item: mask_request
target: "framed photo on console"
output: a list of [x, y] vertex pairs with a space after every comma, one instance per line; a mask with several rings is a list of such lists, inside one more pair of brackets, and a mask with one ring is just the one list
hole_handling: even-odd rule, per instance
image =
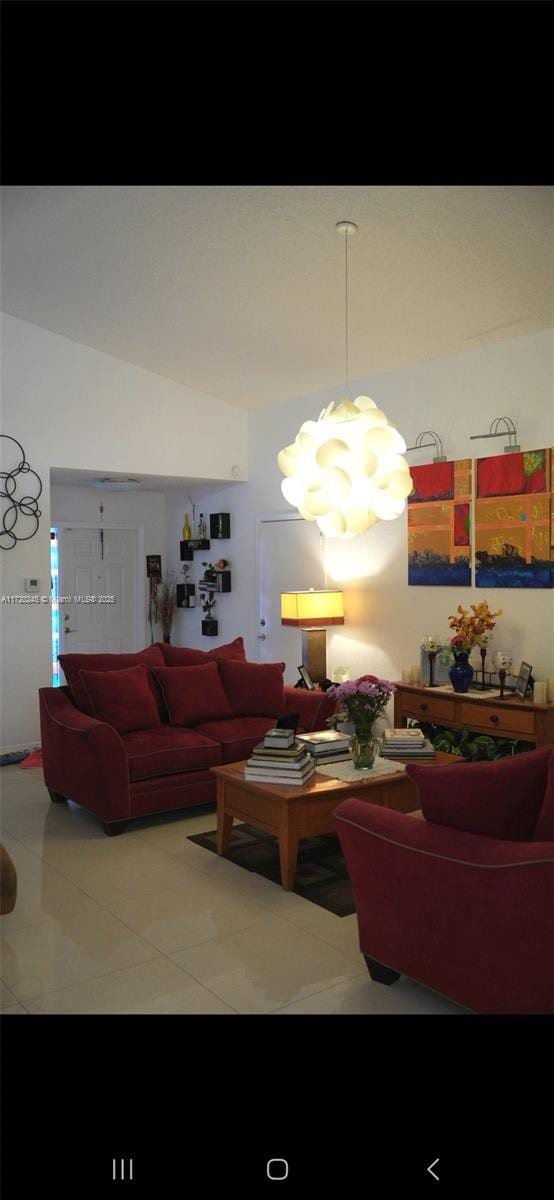
[[309, 690], [315, 690], [315, 685], [310, 676], [305, 666], [301, 664], [298, 668], [299, 673], [302, 681], [302, 685]]
[[530, 680], [532, 669], [531, 665], [523, 661], [522, 660], [517, 681], [514, 690], [514, 694], [523, 700], [530, 685]]

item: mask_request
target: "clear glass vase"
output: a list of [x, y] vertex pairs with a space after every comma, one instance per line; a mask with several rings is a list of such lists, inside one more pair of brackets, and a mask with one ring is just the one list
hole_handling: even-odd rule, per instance
[[378, 741], [371, 734], [368, 736], [355, 734], [351, 742], [352, 762], [354, 767], [358, 769], [370, 769], [374, 764], [378, 751]]

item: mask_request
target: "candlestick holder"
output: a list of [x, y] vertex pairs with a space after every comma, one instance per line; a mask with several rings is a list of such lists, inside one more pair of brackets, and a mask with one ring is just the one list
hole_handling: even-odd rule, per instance
[[485, 665], [487, 654], [487, 646], [484, 645], [479, 647], [479, 649], [481, 660], [481, 680], [473, 684], [473, 690], [485, 691], [490, 690], [492, 685], [489, 683], [485, 682]]
[[481, 689], [485, 690], [486, 686], [485, 681], [485, 666], [486, 656], [487, 652], [486, 647], [480, 647], [480, 655], [482, 663], [481, 674], [482, 675], [481, 682]]
[[429, 664], [429, 683], [425, 686], [432, 687], [438, 686], [434, 680], [434, 666], [437, 655], [440, 648], [440, 640], [433, 635], [427, 635], [423, 640], [422, 645], [428, 656]]
[[512, 658], [500, 651], [496, 651], [493, 657], [493, 665], [497, 671], [500, 685], [500, 693], [499, 700], [506, 698], [504, 693], [506, 678], [512, 667]]

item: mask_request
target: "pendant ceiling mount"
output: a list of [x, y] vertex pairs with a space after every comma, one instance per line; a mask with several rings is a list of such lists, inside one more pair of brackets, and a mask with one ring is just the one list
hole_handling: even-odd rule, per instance
[[280, 486], [284, 497], [307, 521], [316, 521], [321, 531], [329, 537], [350, 537], [366, 531], [379, 520], [391, 520], [401, 515], [413, 486], [407, 460], [403, 457], [406, 447], [404, 439], [370, 397], [362, 395], [351, 401], [348, 397], [349, 329], [348, 314], [348, 241], [359, 229], [353, 222], [344, 220], [336, 223], [336, 231], [345, 238], [345, 396], [337, 405], [333, 402], [323, 409], [317, 421], [309, 420], [303, 423], [293, 443], [280, 451], [276, 462], [285, 478]]
[[346, 237], [354, 235], [358, 230], [357, 224], [347, 220], [343, 221], [337, 222], [336, 227], [338, 233]]

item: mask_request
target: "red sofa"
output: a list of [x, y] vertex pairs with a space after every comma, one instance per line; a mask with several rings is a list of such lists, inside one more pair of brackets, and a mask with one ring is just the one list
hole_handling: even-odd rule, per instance
[[[324, 727], [335, 706], [321, 691], [312, 692], [283, 686], [283, 664], [271, 665], [270, 687], [263, 685], [269, 673], [259, 664], [247, 664], [242, 639], [206, 653], [159, 643], [137, 654], [60, 655], [68, 686], [39, 689], [40, 718], [45, 781], [54, 802], [72, 799], [102, 820], [106, 834], [122, 833], [127, 820], [216, 801], [216, 781], [210, 770], [213, 765], [245, 759], [281, 713], [300, 713], [299, 730], [308, 731]], [[129, 668], [140, 668], [141, 698], [153, 714], [152, 727], [136, 728], [135, 711], [125, 700]], [[167, 702], [179, 718], [179, 724], [171, 723]], [[179, 666], [186, 685], [175, 687]], [[207, 663], [209, 687], [203, 685]], [[149, 702], [144, 687], [151, 690]], [[214, 708], [214, 693], [220, 698]]]
[[346, 799], [336, 810], [335, 823], [354, 890], [361, 948], [373, 980], [389, 985], [404, 974], [478, 1013], [550, 1013], [554, 1011], [553, 901], [554, 897], [554, 751], [548, 747], [496, 762], [445, 766], [408, 766], [408, 773], [418, 788], [424, 821], [356, 799]]

